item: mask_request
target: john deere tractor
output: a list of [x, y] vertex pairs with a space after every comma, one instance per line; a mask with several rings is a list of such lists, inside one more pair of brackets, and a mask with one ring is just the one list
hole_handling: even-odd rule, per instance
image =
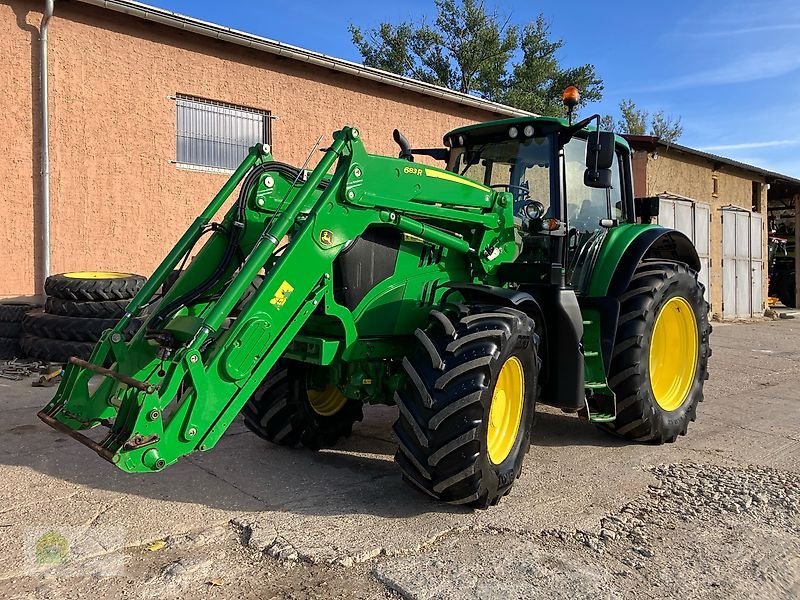
[[[272, 443], [318, 449], [335, 445], [361, 419], [363, 404], [396, 404], [397, 464], [408, 483], [439, 500], [482, 508], [494, 504], [511, 490], [529, 447], [537, 402], [579, 414], [605, 431], [627, 439], [658, 444], [673, 441], [693, 422], [707, 375], [710, 330], [696, 251], [683, 233], [651, 224], [658, 200], [634, 198], [629, 147], [623, 139], [592, 125], [592, 118], [574, 124], [557, 118], [521, 117], [458, 128], [444, 136], [442, 148], [415, 149], [395, 130], [399, 158], [368, 154], [356, 127], [341, 128], [312, 171], [275, 161], [266, 145], [256, 145], [128, 306], [124, 317], [103, 335], [88, 361], [72, 358], [57, 393], [38, 416], [128, 472], [158, 472], [191, 452], [211, 450], [240, 413], [249, 429]], [[167, 292], [158, 292], [180, 263], [195, 255]], [[211, 219], [234, 192], [236, 201], [219, 224]], [[124, 335], [135, 318], [142, 323], [130, 340]]]

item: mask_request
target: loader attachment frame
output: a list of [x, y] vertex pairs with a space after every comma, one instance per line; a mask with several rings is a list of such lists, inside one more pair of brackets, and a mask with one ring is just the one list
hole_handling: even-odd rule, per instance
[[[271, 182], [275, 193], [265, 199], [258, 191], [268, 184], [245, 189], [257, 167], [274, 163], [262, 146], [255, 146], [201, 215], [197, 218], [134, 299], [117, 325], [104, 333], [88, 361], [71, 360], [55, 397], [38, 415], [45, 423], [66, 433], [127, 472], [159, 471], [190, 452], [211, 450], [314, 313], [339, 321], [343, 336], [325, 341], [328, 356], [350, 350], [359, 335], [351, 312], [334, 299], [332, 264], [346, 243], [360, 236], [369, 226], [383, 225], [465, 257], [484, 276], [515, 256], [512, 207], [506, 195], [437, 168], [409, 166], [407, 161], [366, 154], [356, 128], [346, 127], [334, 134], [332, 143], [303, 184], [297, 181]], [[243, 204], [236, 204], [168, 293], [157, 299], [156, 291], [207, 230], [212, 218], [240, 184]], [[181, 306], [181, 298], [220, 263], [224, 271], [203, 297]], [[235, 318], [231, 318], [235, 305], [263, 269], [264, 281]], [[236, 251], [245, 258], [225, 266], [226, 240], [235, 233], [242, 238]], [[134, 316], [145, 320], [130, 342], [124, 340], [123, 332]], [[436, 221], [461, 225], [465, 233], [457, 233], [435, 226]], [[100, 440], [80, 432], [98, 427], [109, 431]]]

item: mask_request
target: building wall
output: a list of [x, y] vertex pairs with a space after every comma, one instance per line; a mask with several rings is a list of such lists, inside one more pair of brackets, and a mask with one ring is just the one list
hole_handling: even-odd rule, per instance
[[[750, 210], [753, 204], [753, 182], [765, 183], [763, 176], [724, 166], [719, 172], [707, 161], [683, 154], [670, 154], [660, 151], [657, 157], [643, 152], [637, 152], [633, 170], [639, 170], [639, 177], [646, 181], [646, 195], [656, 195], [666, 191], [709, 204], [711, 208], [710, 247], [710, 300], [713, 314], [722, 314], [722, 216], [721, 207], [730, 205]], [[763, 280], [764, 300], [766, 303], [767, 277], [766, 259], [767, 245], [767, 220], [765, 211], [767, 199], [767, 185], [762, 185], [759, 207], [762, 214], [762, 250], [764, 259]], [[644, 178], [641, 174], [643, 157], [647, 157]], [[718, 194], [714, 195], [714, 175], [718, 181]], [[763, 311], [764, 307], [754, 313]]]
[[[399, 127], [416, 147], [440, 146], [443, 132], [464, 124], [498, 118], [496, 114], [315, 67], [82, 4], [59, 2], [50, 25], [51, 257], [53, 272], [80, 270], [118, 270], [149, 274], [225, 180], [226, 175], [182, 169], [174, 165], [176, 110], [173, 95], [180, 93], [269, 110], [278, 118], [272, 122], [273, 150], [277, 160], [300, 165], [321, 133], [323, 148], [333, 131], [346, 124], [358, 126], [367, 149], [372, 153], [397, 154], [391, 131]], [[0, 276], [0, 297], [35, 293], [43, 283], [35, 280], [38, 242], [38, 97], [37, 44], [41, 2], [13, 0], [0, 6], [0, 83], [5, 95], [5, 110], [0, 113], [0, 176], [5, 181], [4, 218], [0, 226], [0, 263], [15, 265]]]

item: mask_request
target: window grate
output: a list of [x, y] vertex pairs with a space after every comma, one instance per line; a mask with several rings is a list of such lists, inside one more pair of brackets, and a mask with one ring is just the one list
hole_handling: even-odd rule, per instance
[[177, 114], [176, 160], [180, 164], [218, 169], [235, 170], [246, 155], [250, 147], [257, 143], [270, 143], [271, 133], [270, 128], [271, 116], [269, 111], [250, 108], [178, 94], [176, 98]]

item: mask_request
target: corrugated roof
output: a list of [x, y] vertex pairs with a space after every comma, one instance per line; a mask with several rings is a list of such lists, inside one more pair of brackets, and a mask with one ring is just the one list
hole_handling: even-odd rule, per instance
[[768, 183], [780, 182], [795, 186], [800, 186], [800, 180], [793, 177], [721, 156], [674, 143], [667, 143], [654, 136], [623, 134], [633, 149], [657, 150], [658, 149], [669, 150], [694, 156], [719, 165], [725, 165], [759, 174], [766, 178]]
[[100, 7], [197, 34], [340, 72], [459, 104], [488, 111], [507, 116], [517, 116], [530, 115], [529, 112], [467, 94], [338, 58], [198, 19], [131, 0], [77, 0], [81, 2]]

